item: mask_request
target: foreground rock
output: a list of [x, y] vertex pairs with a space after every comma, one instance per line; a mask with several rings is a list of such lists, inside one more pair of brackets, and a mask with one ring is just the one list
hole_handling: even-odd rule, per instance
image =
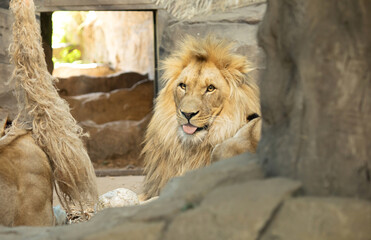
[[271, 0], [259, 32], [260, 41], [267, 53], [267, 68], [261, 83], [261, 101], [263, 120], [262, 138], [260, 143], [263, 147], [259, 148], [258, 155], [270, 176], [284, 176], [302, 181], [306, 192], [313, 195], [330, 196], [357, 197], [371, 200], [371, 77], [370, 71], [371, 61], [370, 53], [371, 45], [371, 1], [356, 0], [343, 2], [315, 0], [289, 0], [279, 1]]
[[314, 240], [351, 240], [361, 239], [363, 240], [370, 239], [371, 233], [371, 203], [367, 201], [343, 198], [329, 198], [302, 197], [295, 199], [291, 199], [284, 203], [281, 209], [273, 220], [266, 232], [261, 239], [264, 240]]
[[38, 239], [43, 240], [72, 239], [124, 239], [153, 239], [197, 239], [208, 240], [241, 239], [288, 240], [292, 239], [347, 240], [367, 240], [371, 233], [371, 202], [353, 199], [337, 199], [306, 197], [295, 197], [300, 189], [300, 182], [282, 178], [271, 178], [265, 179], [261, 167], [251, 155], [245, 154], [237, 157], [219, 162], [208, 167], [191, 172], [183, 177], [176, 178], [167, 185], [166, 192], [156, 200], [140, 206], [107, 209], [100, 212], [88, 222], [68, 226], [52, 228], [33, 228], [29, 227], [11, 228], [0, 228], [0, 239]]

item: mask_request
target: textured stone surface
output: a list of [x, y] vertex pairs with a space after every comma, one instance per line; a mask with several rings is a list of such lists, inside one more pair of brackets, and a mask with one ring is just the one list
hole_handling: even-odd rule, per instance
[[98, 233], [91, 234], [90, 236], [84, 237], [81, 239], [88, 240], [97, 240], [106, 239], [119, 240], [123, 239], [128, 240], [156, 240], [161, 239], [162, 231], [165, 226], [165, 222], [160, 222], [138, 223], [132, 222], [130, 223], [124, 223], [112, 229]]
[[165, 9], [175, 17], [184, 20], [194, 18], [197, 16], [215, 14], [218, 12], [226, 11], [224, 10], [229, 9], [239, 8], [253, 4], [264, 2], [266, 0], [241, 0], [237, 1], [231, 0], [202, 0], [197, 2], [197, 4], [192, 0], [185, 0], [180, 2], [176, 0], [159, 0], [155, 3]]
[[[0, 8], [0, 111], [3, 111], [9, 114], [9, 117], [12, 121], [16, 115], [18, 110], [16, 105], [17, 105], [16, 99], [11, 92], [14, 88], [14, 84], [12, 82], [9, 86], [7, 83], [9, 81], [14, 67], [10, 64], [10, 60], [8, 54], [8, 50], [12, 35], [11, 31], [12, 17], [9, 10], [7, 9]], [[4, 8], [10, 4], [7, 1], [6, 3], [2, 3]]]
[[236, 239], [253, 240], [258, 239], [259, 233], [265, 226], [273, 213], [285, 199], [300, 188], [300, 183], [285, 179], [278, 179], [256, 180], [249, 181], [245, 183], [222, 187], [218, 188], [206, 195], [200, 206], [176, 217], [170, 225], [165, 239], [176, 239], [180, 240], [193, 239]]
[[102, 210], [106, 208], [119, 207], [130, 206], [139, 205], [139, 201], [138, 197], [136, 193], [128, 189], [124, 188], [118, 188], [113, 190], [103, 194], [103, 195], [99, 196], [99, 200], [96, 207], [97, 210]]
[[161, 197], [173, 199], [176, 198], [182, 198], [191, 203], [198, 203], [209, 191], [218, 186], [246, 181], [254, 179], [260, 179], [264, 178], [264, 174], [259, 164], [258, 165], [253, 155], [246, 153], [235, 157], [217, 162], [209, 167], [189, 172], [184, 177], [176, 177], [170, 180], [170, 181], [164, 188], [160, 194]]
[[314, 240], [368, 240], [371, 236], [371, 203], [366, 201], [342, 198], [326, 198], [302, 197], [301, 198], [293, 199], [286, 201], [272, 222], [261, 240]]
[[145, 80], [138, 83], [132, 87], [127, 89], [120, 89], [112, 91], [108, 93], [93, 93], [70, 97], [66, 97], [66, 99], [69, 103], [71, 108], [71, 113], [78, 122], [87, 120], [91, 120], [98, 124], [121, 120], [141, 120], [148, 114], [151, 112], [153, 103], [153, 81]]
[[[247, 159], [245, 154], [236, 159], [225, 160], [220, 162], [232, 161], [226, 173], [222, 169], [228, 165], [216, 164], [187, 174], [182, 178], [178, 178], [179, 186], [184, 187], [141, 206], [106, 209], [100, 212], [88, 222], [68, 226], [49, 228], [32, 228], [28, 227], [12, 228], [0, 228], [0, 239], [36, 239], [40, 240], [75, 239], [200, 239], [240, 239], [285, 240], [296, 239], [340, 240], [344, 239], [368, 240], [370, 235], [371, 205], [369, 201], [341, 198], [323, 198], [305, 197], [293, 198], [300, 186], [298, 182], [282, 178], [260, 179], [255, 176], [257, 164], [251, 164], [252, 160], [244, 168], [240, 161]], [[206, 179], [233, 171], [241, 173], [245, 171], [245, 176], [231, 181], [224, 178], [223, 182], [216, 185], [204, 184], [204, 194], [199, 195], [198, 201], [189, 201], [189, 195], [181, 191], [187, 191], [196, 185], [192, 179], [202, 176]]]
[[148, 75], [143, 75], [133, 72], [127, 72], [123, 73], [117, 73], [112, 75], [106, 76], [97, 77], [87, 76], [74, 76], [67, 78], [59, 78], [59, 82], [55, 85], [59, 90], [60, 96], [73, 96], [85, 94], [95, 92], [109, 92], [116, 89], [126, 88], [130, 88], [137, 83], [142, 80], [148, 79]]
[[371, 140], [371, 50], [371, 2], [361, 0], [347, 1], [295, 0], [279, 1], [271, 0], [259, 32], [261, 42], [267, 53], [267, 69], [261, 82], [261, 98], [263, 121], [262, 139], [259, 146], [258, 154], [270, 176], [284, 176], [296, 178], [303, 182], [305, 192], [309, 194], [346, 196], [371, 199]]
[[140, 166], [142, 162], [139, 156], [142, 148], [146, 127], [150, 119], [151, 115], [149, 115], [139, 121], [132, 121], [126, 120], [110, 122], [103, 124], [96, 124], [91, 121], [87, 121], [80, 123], [84, 130], [90, 134], [89, 138], [85, 139], [86, 146], [90, 157], [95, 167], [101, 167], [104, 165], [108, 167], [124, 167], [129, 164], [137, 166]]

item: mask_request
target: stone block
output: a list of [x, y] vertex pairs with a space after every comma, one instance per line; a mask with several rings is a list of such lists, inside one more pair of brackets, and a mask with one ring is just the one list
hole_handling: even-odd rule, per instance
[[355, 199], [335, 198], [301, 197], [287, 200], [283, 205], [263, 235], [261, 240], [314, 240], [369, 240], [371, 236], [371, 202]]
[[90, 134], [90, 137], [85, 139], [85, 143], [90, 157], [96, 167], [102, 166], [102, 164], [114, 164], [107, 167], [124, 167], [130, 164], [137, 166], [141, 166], [141, 158], [139, 157], [142, 147], [141, 143], [143, 142], [146, 127], [151, 116], [150, 114], [140, 121], [121, 120], [121, 121], [110, 122], [103, 124], [96, 124], [91, 121], [87, 121], [80, 123], [84, 130]]
[[191, 203], [200, 201], [209, 191], [218, 186], [226, 185], [244, 181], [260, 179], [264, 178], [264, 174], [260, 166], [254, 158], [254, 155], [247, 153], [235, 157], [217, 162], [208, 167], [188, 172], [184, 176], [171, 179], [161, 192], [159, 197], [173, 199], [182, 198]]
[[153, 81], [145, 80], [133, 86], [132, 88], [115, 90], [108, 93], [93, 93], [70, 97], [66, 97], [66, 99], [70, 105], [71, 109], [71, 113], [78, 122], [87, 120], [91, 120], [98, 124], [121, 120], [141, 120], [148, 114], [151, 112], [153, 103]]
[[260, 233], [269, 222], [273, 214], [283, 201], [287, 199], [300, 188], [300, 183], [295, 181], [281, 178], [258, 180], [253, 180], [243, 183], [223, 187], [219, 187], [206, 195], [200, 206], [197, 207], [177, 216], [169, 226], [165, 239], [175, 239], [179, 240], [194, 239], [208, 239], [212, 240], [221, 239], [226, 239], [257, 240]]

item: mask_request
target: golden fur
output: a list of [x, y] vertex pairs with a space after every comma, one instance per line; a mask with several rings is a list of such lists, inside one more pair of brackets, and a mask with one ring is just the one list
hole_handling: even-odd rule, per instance
[[[35, 208], [41, 210], [37, 207], [46, 201], [51, 203], [52, 198], [47, 189], [54, 185], [59, 198], [62, 205], [69, 211], [69, 205], [77, 205], [81, 207], [93, 207], [98, 197], [94, 170], [81, 138], [85, 135], [70, 113], [67, 102], [60, 98], [54, 86], [55, 79], [51, 76], [47, 70], [44, 53], [41, 44], [40, 30], [35, 18], [34, 4], [32, 0], [12, 0], [9, 5], [14, 15], [13, 34], [13, 42], [10, 48], [11, 59], [15, 67], [12, 78], [16, 85], [20, 114], [8, 131], [2, 142], [0, 165], [0, 184], [6, 185], [9, 191], [16, 184], [17, 196], [9, 196], [9, 202], [12, 197], [18, 199], [17, 203], [8, 202], [17, 212], [19, 207], [34, 203]], [[25, 128], [31, 128], [31, 133], [27, 137], [19, 136], [19, 141], [16, 137], [11, 138], [9, 134], [18, 135]], [[23, 193], [35, 188], [46, 190], [41, 192], [35, 191], [35, 194], [30, 194], [28, 199], [21, 198]], [[41, 176], [44, 180], [33, 181], [31, 185], [26, 182], [27, 176], [34, 174], [33, 179]], [[21, 220], [17, 222], [28, 225], [41, 224], [28, 218], [31, 222]], [[47, 216], [45, 224], [52, 224]], [[31, 212], [22, 212], [25, 218]], [[14, 149], [18, 149], [19, 154], [14, 154]], [[47, 214], [53, 216], [51, 208]], [[21, 167], [34, 164], [34, 168], [30, 167]], [[10, 174], [16, 178], [10, 181]], [[45, 178], [50, 170], [50, 177]], [[0, 196], [4, 196], [4, 192], [0, 192]], [[20, 148], [22, 142], [25, 148]], [[19, 171], [15, 176], [14, 171]], [[32, 210], [32, 205], [27, 207]]]
[[[235, 155], [245, 151], [254, 152], [260, 136], [260, 124], [255, 124], [260, 118], [249, 121], [248, 116], [255, 113], [260, 115], [259, 95], [257, 85], [245, 75], [252, 69], [245, 57], [232, 53], [232, 44], [211, 37], [201, 40], [189, 36], [179, 45], [179, 50], [173, 53], [164, 63], [163, 82], [165, 86], [160, 92], [157, 99], [153, 116], [147, 130], [143, 152], [145, 165], [144, 199], [157, 195], [170, 178], [181, 175], [186, 171], [210, 164], [212, 151], [216, 145], [219, 150], [228, 145], [235, 146], [239, 137], [246, 140], [247, 145], [236, 147], [236, 151], [231, 150], [226, 156]], [[213, 155], [214, 160], [225, 158], [217, 154], [224, 151], [216, 151]], [[223, 141], [230, 139], [227, 145], [223, 145]]]
[[46, 226], [54, 224], [54, 219], [52, 207], [53, 191], [53, 179], [52, 170], [47, 156], [43, 150], [37, 145], [31, 135], [30, 131], [12, 128], [4, 137], [0, 138], [0, 225], [13, 226], [25, 225], [34, 226]]

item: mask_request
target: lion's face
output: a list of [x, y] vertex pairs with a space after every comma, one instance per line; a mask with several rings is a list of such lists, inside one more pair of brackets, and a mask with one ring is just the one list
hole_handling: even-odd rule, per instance
[[198, 143], [203, 140], [206, 136], [215, 119], [219, 114], [223, 108], [223, 104], [228, 97], [229, 93], [229, 85], [220, 72], [220, 70], [211, 62], [204, 62], [194, 61], [185, 68], [173, 84], [173, 91], [176, 108], [176, 114], [179, 127], [178, 133], [182, 141], [194, 143]]

